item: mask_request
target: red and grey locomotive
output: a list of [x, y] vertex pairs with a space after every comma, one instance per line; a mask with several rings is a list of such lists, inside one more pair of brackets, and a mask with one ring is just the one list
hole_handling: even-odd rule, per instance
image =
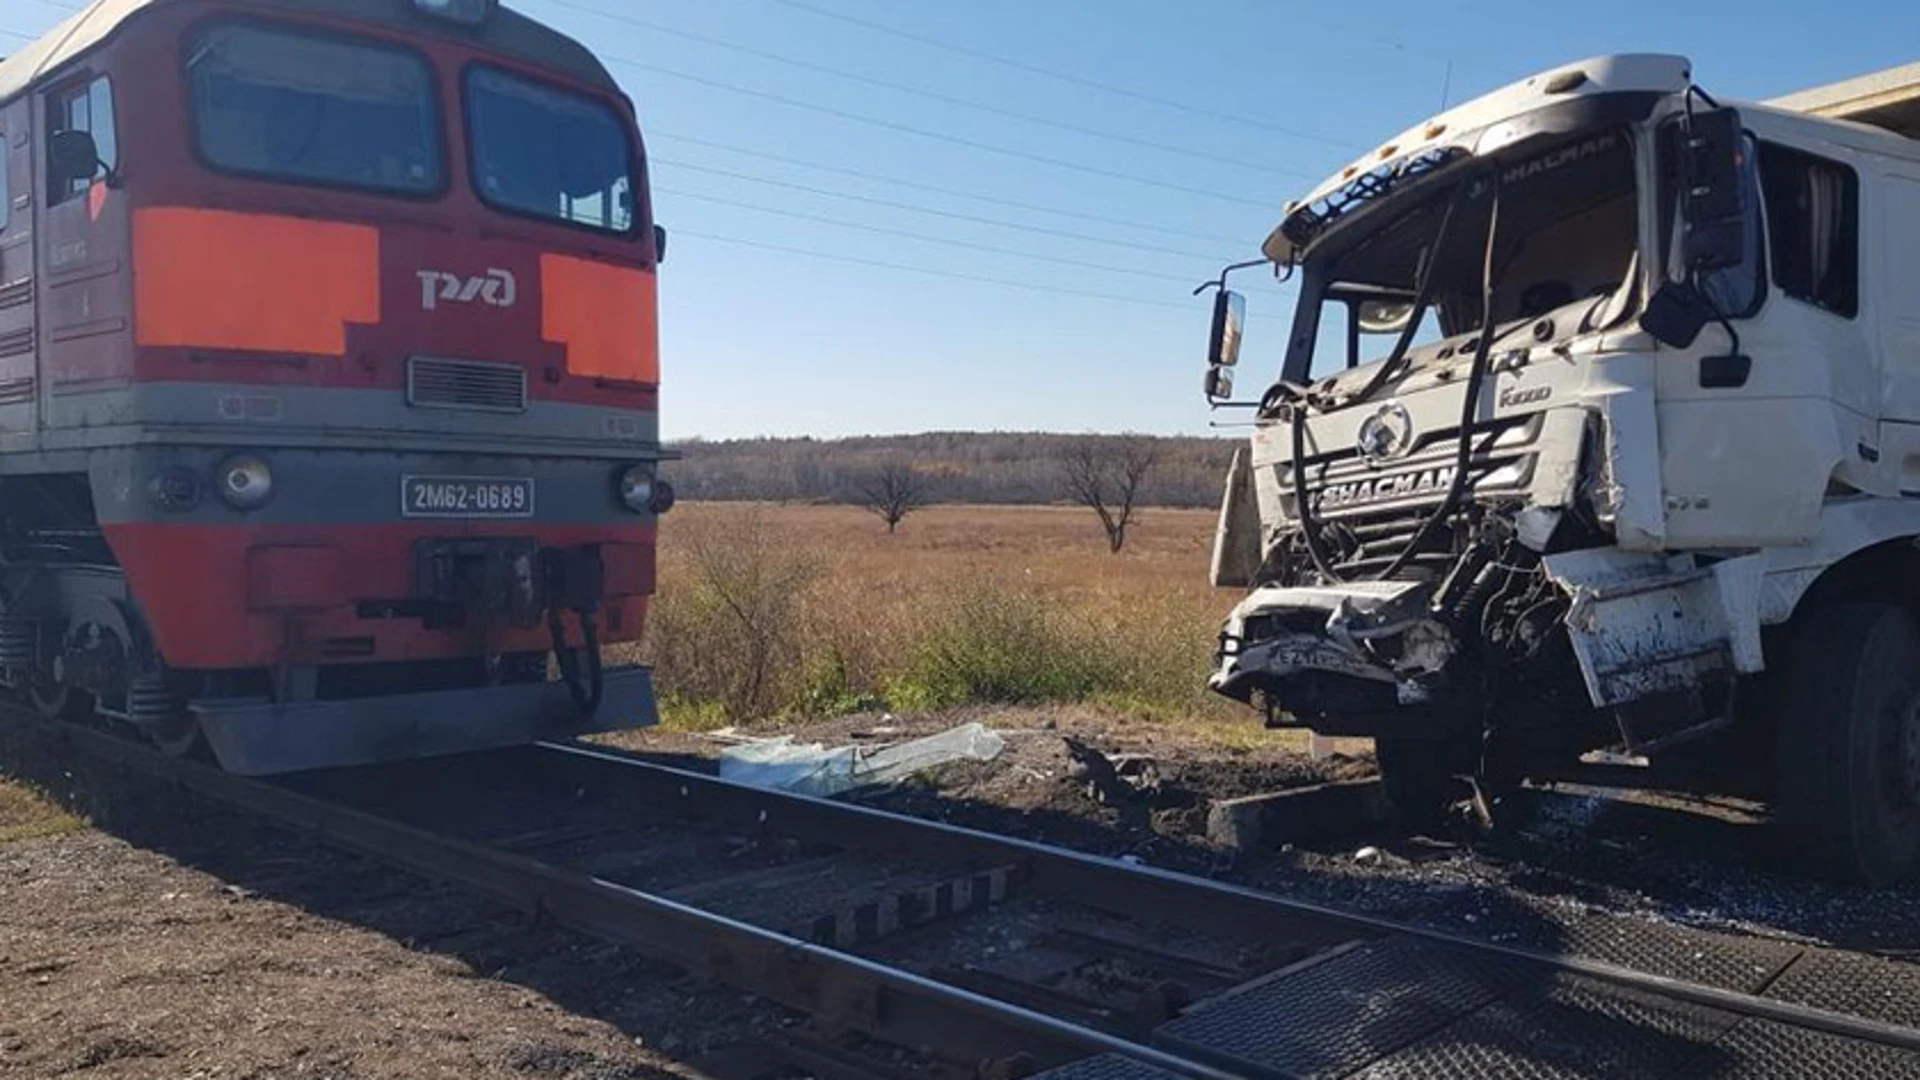
[[673, 499], [658, 477], [656, 270], [665, 236], [653, 225], [634, 109], [602, 65], [582, 46], [489, 0], [97, 0], [0, 66], [0, 677], [48, 713], [95, 710], [176, 751], [204, 742], [227, 769], [255, 774], [461, 751], [652, 722], [649, 671], [601, 664], [601, 647], [639, 638], [653, 587], [655, 521]]

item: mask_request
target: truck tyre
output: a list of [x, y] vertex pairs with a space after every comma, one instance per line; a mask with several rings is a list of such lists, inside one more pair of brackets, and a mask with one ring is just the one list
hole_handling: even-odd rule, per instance
[[1439, 835], [1449, 831], [1455, 805], [1470, 795], [1470, 788], [1461, 778], [1460, 756], [1451, 743], [1437, 740], [1375, 737], [1375, 756], [1385, 794], [1393, 809], [1396, 826], [1410, 834]]
[[1784, 709], [1780, 720], [1775, 814], [1798, 857], [1822, 874], [1871, 885], [1884, 885], [1911, 875], [1920, 856], [1920, 629], [1902, 608], [1882, 603], [1854, 603], [1818, 609], [1796, 635], [1787, 670]]

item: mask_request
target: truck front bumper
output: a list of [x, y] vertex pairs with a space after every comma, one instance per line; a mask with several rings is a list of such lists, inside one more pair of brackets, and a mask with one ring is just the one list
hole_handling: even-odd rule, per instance
[[1453, 655], [1452, 636], [1425, 612], [1429, 586], [1416, 582], [1354, 582], [1324, 587], [1261, 587], [1235, 608], [1224, 625], [1209, 689], [1246, 702], [1256, 690], [1265, 691], [1273, 703], [1287, 708], [1284, 686], [1289, 679], [1316, 672], [1385, 686], [1402, 702], [1420, 700], [1419, 680], [1440, 670]]

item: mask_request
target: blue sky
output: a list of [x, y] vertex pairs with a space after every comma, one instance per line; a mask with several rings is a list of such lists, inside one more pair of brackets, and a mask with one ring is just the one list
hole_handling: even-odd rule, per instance
[[[521, 0], [509, 5], [574, 35], [602, 54], [636, 102], [652, 163], [657, 218], [673, 235], [662, 277], [663, 427], [667, 436], [836, 435], [941, 429], [1206, 431], [1210, 417], [1198, 393], [1207, 302], [1188, 293], [1225, 261], [1252, 257], [1283, 204], [1354, 155], [1438, 109], [1560, 62], [1612, 51], [1663, 51], [1689, 54], [1702, 85], [1722, 97], [1762, 97], [1917, 58], [1912, 0], [1829, 0], [1816, 6], [1785, 0], [1618, 0], [1599, 6], [1492, 0], [1303, 5], [1262, 0]], [[1271, 285], [1251, 288], [1247, 362], [1264, 371], [1274, 363], [1290, 299]], [[0, 0], [0, 30], [33, 34], [57, 21], [72, 0]]]

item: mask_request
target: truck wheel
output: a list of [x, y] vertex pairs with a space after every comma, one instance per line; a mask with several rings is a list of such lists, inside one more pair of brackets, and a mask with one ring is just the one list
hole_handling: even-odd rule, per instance
[[1375, 737], [1375, 756], [1385, 793], [1394, 810], [1396, 824], [1407, 833], [1435, 835], [1449, 831], [1454, 807], [1472, 791], [1460, 777], [1471, 768], [1462, 768], [1455, 747], [1449, 742], [1437, 740]]
[[1822, 873], [1872, 885], [1888, 884], [1912, 874], [1920, 857], [1920, 629], [1903, 609], [1884, 603], [1839, 604], [1816, 612], [1798, 632], [1787, 668], [1787, 689], [1780, 723], [1775, 812], [1800, 857]]

